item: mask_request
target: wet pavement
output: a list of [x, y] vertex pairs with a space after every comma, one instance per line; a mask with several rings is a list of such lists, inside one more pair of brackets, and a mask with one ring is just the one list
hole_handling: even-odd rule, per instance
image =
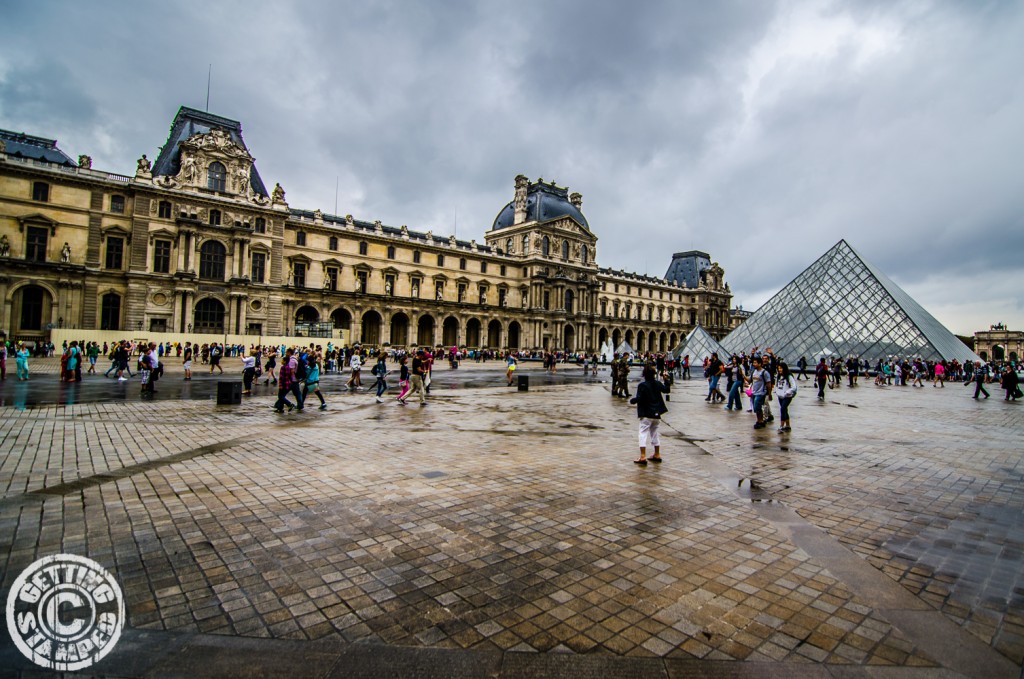
[[[210, 404], [217, 377], [177, 385], [172, 365], [155, 399], [142, 401], [133, 382], [120, 402], [109, 380], [80, 383], [76, 404], [50, 406], [62, 392], [55, 375], [22, 405], [0, 409], [0, 551], [4, 597], [20, 570], [39, 557], [60, 552], [88, 555], [115, 574], [125, 590], [128, 618], [123, 641], [94, 671], [114, 676], [563, 676], [1020, 677], [1024, 651], [1024, 464], [1021, 459], [1024, 406], [996, 400], [974, 402], [965, 388], [837, 388], [821, 403], [804, 387], [793, 406], [793, 433], [752, 429], [752, 416], [704, 403], [701, 382], [677, 383], [663, 427], [664, 464], [636, 467], [636, 410], [609, 395], [606, 374], [584, 380], [578, 367], [550, 377], [530, 367], [530, 392], [505, 387], [500, 365], [438, 368], [427, 408], [375, 403], [370, 393], [340, 393], [341, 377], [323, 381], [330, 409], [278, 415], [270, 411], [270, 387], [235, 407]], [[38, 676], [8, 643], [0, 651], [0, 674]], [[187, 401], [171, 397], [175, 389], [191, 389]]]

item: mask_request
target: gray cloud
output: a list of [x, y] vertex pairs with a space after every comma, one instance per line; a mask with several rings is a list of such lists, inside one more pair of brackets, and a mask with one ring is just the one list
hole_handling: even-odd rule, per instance
[[339, 212], [442, 233], [452, 230], [457, 212], [459, 237], [482, 239], [497, 212], [512, 197], [512, 179], [519, 171], [581, 190], [604, 265], [662, 275], [672, 251], [703, 248], [724, 266], [738, 303], [754, 308], [838, 240], [845, 237], [956, 332], [967, 333], [997, 320], [1024, 327], [1024, 302], [1018, 288], [1003, 282], [1017, 275], [1024, 236], [1019, 161], [1024, 145], [1024, 93], [1018, 66], [1024, 62], [1024, 8], [1014, 3], [648, 2], [475, 3], [469, 2], [217, 3], [98, 9], [72, 2], [17, 4], [6, 11], [14, 30], [0, 46], [0, 125], [58, 139], [68, 154], [90, 153], [97, 167], [129, 173], [140, 153], [155, 154], [179, 105], [205, 106], [207, 68], [213, 63], [211, 111], [242, 121], [246, 140], [266, 181], [283, 183], [293, 205], [333, 211], [337, 180]]

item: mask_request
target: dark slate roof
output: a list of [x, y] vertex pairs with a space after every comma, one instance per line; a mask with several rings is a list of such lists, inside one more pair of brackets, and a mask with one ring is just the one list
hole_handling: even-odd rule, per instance
[[78, 166], [76, 162], [56, 146], [57, 141], [0, 129], [0, 138], [5, 142], [7, 154], [17, 157], [44, 161], [73, 167]]
[[[556, 186], [552, 183], [546, 183], [539, 181], [530, 184], [527, 190], [527, 200], [526, 221], [544, 222], [564, 216], [570, 216], [589, 231], [589, 224], [578, 208], [569, 201], [567, 188]], [[498, 229], [514, 225], [514, 202], [509, 202], [499, 213], [493, 223], [492, 229]]]
[[677, 282], [681, 285], [692, 288], [698, 287], [701, 272], [711, 267], [710, 254], [694, 250], [675, 254], [665, 276], [668, 280]]
[[[240, 122], [187, 107], [181, 106], [172, 124], [168, 140], [162, 148], [153, 166], [152, 172], [154, 176], [176, 176], [180, 170], [180, 153], [179, 144], [197, 133], [208, 133], [215, 128], [225, 129], [233, 142], [248, 150], [242, 136], [242, 128]], [[250, 184], [254, 192], [265, 196], [269, 194], [254, 164], [250, 173]]]
[[657, 277], [631, 272], [627, 272], [623, 270], [615, 270], [611, 268], [602, 267], [598, 270], [600, 274], [633, 280], [636, 280], [641, 282], [662, 285], [671, 285], [671, 281]]
[[[440, 246], [447, 245], [450, 237], [432, 234], [432, 240], [428, 241], [426, 233], [408, 229], [409, 240]], [[323, 214], [324, 226], [331, 227], [344, 231], [346, 226], [345, 218], [337, 215]], [[361, 220], [352, 220], [356, 230], [372, 234], [376, 231], [375, 223]], [[314, 216], [314, 211], [291, 208], [290, 213], [294, 216], [312, 220]], [[396, 237], [401, 237], [401, 227], [382, 225], [382, 230], [385, 235]], [[489, 246], [481, 243], [477, 243], [477, 251], [486, 254], [499, 254]], [[456, 243], [458, 247], [469, 249], [473, 244], [469, 241], [456, 239]]]

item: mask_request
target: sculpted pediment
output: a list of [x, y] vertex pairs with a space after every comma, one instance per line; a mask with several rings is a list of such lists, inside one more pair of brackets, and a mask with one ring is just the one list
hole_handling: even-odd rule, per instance
[[253, 194], [250, 182], [250, 175], [254, 159], [245, 148], [233, 141], [228, 132], [222, 129], [214, 129], [207, 133], [198, 133], [179, 143], [180, 157], [180, 169], [176, 177], [160, 177], [156, 182], [162, 186], [189, 188], [216, 188], [223, 193], [233, 193], [248, 197]]

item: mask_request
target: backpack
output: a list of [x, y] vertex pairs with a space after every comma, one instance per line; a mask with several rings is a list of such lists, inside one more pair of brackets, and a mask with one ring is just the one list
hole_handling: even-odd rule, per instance
[[297, 380], [303, 380], [308, 376], [306, 359], [305, 355], [300, 355], [297, 361], [297, 366], [295, 374]]

